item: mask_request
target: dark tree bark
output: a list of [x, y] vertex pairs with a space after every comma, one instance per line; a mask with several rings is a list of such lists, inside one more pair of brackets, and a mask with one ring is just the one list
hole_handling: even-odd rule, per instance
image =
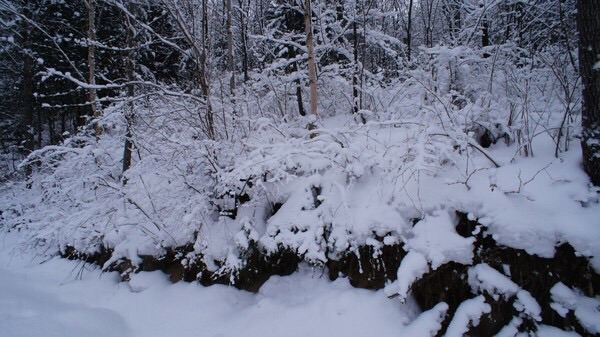
[[231, 0], [227, 0], [226, 3], [227, 14], [226, 17], [227, 43], [228, 55], [228, 69], [230, 72], [230, 92], [233, 98], [235, 92], [235, 88], [236, 84], [235, 77], [234, 50], [233, 42], [232, 13], [232, 9]]
[[354, 65], [352, 81], [353, 111], [354, 115], [358, 113], [360, 109], [359, 104], [359, 92], [358, 88], [359, 82], [359, 68], [358, 64], [359, 50], [359, 45], [358, 22], [357, 24], [358, 16], [358, 2], [355, 6], [354, 18], [352, 23], [353, 31], [353, 59]]
[[482, 24], [482, 36], [481, 40], [482, 44], [482, 47], [486, 47], [490, 45], [489, 27], [489, 23], [488, 22], [487, 17], [484, 17]]
[[241, 46], [242, 56], [242, 69], [244, 77], [244, 82], [247, 82], [249, 79], [249, 75], [248, 70], [249, 66], [248, 57], [248, 30], [246, 16], [246, 11], [248, 10], [245, 5], [243, 0], [238, 0], [238, 8], [240, 12], [239, 15], [241, 41], [242, 47]]
[[582, 121], [583, 133], [581, 142], [583, 157], [583, 165], [585, 170], [590, 177], [593, 184], [600, 187], [600, 57], [600, 33], [600, 7], [596, 1], [588, 0], [578, 0], [577, 5], [577, 10], [578, 16], [577, 23], [580, 37], [579, 50], [580, 73], [581, 75], [583, 88]]
[[407, 35], [406, 39], [407, 49], [407, 59], [409, 63], [411, 61], [412, 45], [412, 18], [413, 0], [409, 0], [407, 27]]
[[[203, 95], [206, 100], [206, 113], [207, 135], [210, 139], [214, 139], [216, 135], [214, 127], [214, 120], [212, 106], [210, 96], [210, 89], [207, 71], [208, 45], [209, 39], [208, 0], [202, 0], [202, 48], [199, 59], [200, 59], [200, 68], [197, 74], [201, 87]], [[193, 40], [190, 44], [194, 44]]]
[[312, 15], [311, 0], [305, 0], [305, 11], [304, 16], [306, 36], [306, 44], [308, 55], [309, 82], [310, 94], [310, 109], [312, 115], [318, 115], [317, 106], [318, 99], [317, 96], [317, 79], [315, 59], [315, 55], [313, 38], [312, 23]]
[[[33, 78], [34, 74], [33, 65], [33, 61], [31, 55], [32, 50], [31, 31], [31, 26], [27, 20], [23, 20], [23, 37], [24, 41], [23, 64], [23, 93], [22, 91], [23, 99], [23, 121], [26, 137], [25, 147], [28, 151], [32, 151], [34, 148], [34, 137], [32, 129], [34, 120], [33, 91], [34, 82]], [[25, 9], [24, 13], [27, 18], [29, 18], [30, 13], [27, 2], [24, 7]]]
[[[132, 100], [135, 93], [135, 88], [133, 82], [135, 78], [135, 48], [134, 50], [135, 42], [135, 29], [132, 20], [126, 16], [126, 26], [127, 32], [126, 39], [127, 53], [125, 56], [125, 69], [128, 82], [127, 87], [127, 96]], [[131, 130], [135, 114], [134, 109], [134, 102], [131, 100], [125, 114], [126, 124], [126, 131], [123, 158], [123, 165], [122, 170], [123, 174], [131, 167], [132, 155], [133, 150], [132, 131]], [[128, 11], [133, 12], [133, 4], [129, 3]], [[127, 178], [123, 175], [123, 185], [127, 184]]]
[[87, 0], [88, 12], [88, 30], [87, 34], [88, 40], [88, 83], [92, 86], [88, 91], [88, 98], [92, 113], [93, 118], [97, 120], [94, 125], [96, 136], [98, 137], [102, 134], [102, 129], [97, 119], [101, 117], [100, 109], [98, 109], [97, 102], [97, 94], [96, 89], [93, 87], [96, 83], [95, 79], [96, 63], [96, 56], [95, 54], [96, 48], [94, 44], [96, 41], [96, 27], [95, 23], [96, 9], [96, 5], [95, 0]]
[[[302, 89], [300, 81], [297, 77], [294, 81], [294, 82], [296, 86], [296, 100], [298, 107], [299, 114], [302, 116], [306, 116], [306, 112], [303, 104]], [[294, 47], [289, 48], [289, 55], [290, 59], [294, 59], [297, 55], [297, 53]], [[293, 72], [298, 72], [299, 68], [297, 62], [292, 63], [292, 68]]]

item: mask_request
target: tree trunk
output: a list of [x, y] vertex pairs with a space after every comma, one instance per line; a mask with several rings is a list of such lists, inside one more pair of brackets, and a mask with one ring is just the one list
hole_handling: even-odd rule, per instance
[[[300, 79], [297, 77], [299, 76], [295, 76], [294, 83], [296, 87], [296, 100], [298, 107], [299, 114], [302, 116], [306, 116], [306, 112], [303, 104], [302, 89]], [[290, 47], [289, 50], [289, 58], [291, 59], [295, 59], [297, 55], [297, 51], [296, 51], [295, 47]], [[298, 66], [297, 61], [292, 64], [292, 69], [294, 73], [296, 73], [300, 70]]]
[[600, 34], [600, 7], [595, 1], [587, 0], [578, 0], [577, 5], [577, 10], [578, 16], [577, 23], [580, 37], [579, 50], [580, 73], [582, 78], [583, 92], [582, 115], [582, 125], [583, 131], [581, 143], [583, 156], [583, 165], [585, 170], [590, 177], [593, 184], [600, 187], [600, 57]]
[[406, 40], [407, 48], [407, 59], [410, 64], [412, 49], [411, 51], [412, 43], [411, 45], [412, 35], [412, 18], [413, 0], [409, 0], [408, 14], [407, 29], [407, 36]]
[[227, 14], [227, 20], [226, 24], [227, 34], [228, 61], [228, 66], [230, 73], [230, 92], [233, 97], [235, 90], [235, 72], [234, 61], [233, 42], [232, 19], [232, 9], [231, 0], [226, 0]]
[[42, 147], [43, 142], [42, 137], [43, 139], [43, 129], [42, 124], [43, 126], [42, 119], [42, 110], [40, 109], [38, 109], [37, 114], [36, 124], [37, 136], [37, 147], [40, 148]]
[[[202, 92], [206, 100], [206, 118], [207, 136], [211, 139], [215, 138], [214, 120], [211, 101], [210, 98], [210, 89], [208, 80], [207, 68], [206, 66], [208, 54], [208, 42], [209, 38], [208, 33], [209, 33], [208, 26], [208, 0], [202, 0], [202, 48], [199, 63], [199, 68], [200, 67], [198, 75], [200, 82]], [[189, 41], [193, 44], [196, 41]]]
[[[174, 0], [163, 0], [161, 1], [177, 25], [184, 40], [190, 47], [192, 52], [194, 67], [192, 74], [193, 93], [199, 88], [201, 92], [200, 96], [205, 99], [206, 103], [205, 107], [206, 111], [204, 117], [199, 113], [200, 122], [207, 137], [211, 139], [215, 139], [215, 132], [213, 112], [210, 97], [211, 92], [207, 65], [209, 40], [208, 9], [209, 0], [203, 0], [200, 2], [201, 8], [201, 13], [198, 13], [197, 0], [188, 0], [184, 1]], [[196, 27], [198, 14], [200, 14], [201, 20], [201, 25], [199, 31]]]
[[[34, 140], [33, 125], [34, 113], [33, 100], [34, 102], [33, 89], [34, 83], [33, 78], [34, 74], [33, 69], [33, 61], [31, 56], [32, 48], [31, 26], [27, 20], [23, 20], [23, 38], [24, 42], [23, 63], [23, 86], [22, 90], [23, 108], [23, 121], [24, 131], [26, 139], [25, 144], [26, 151], [32, 151], [35, 145]], [[28, 2], [24, 3], [24, 14], [26, 18], [30, 18], [31, 14]]]
[[[483, 19], [482, 26], [482, 32], [481, 43], [483, 48], [487, 47], [490, 45], [489, 24], [488, 19], [486, 14]], [[483, 58], [487, 58], [491, 56], [488, 52], [484, 52], [483, 54]]]
[[249, 79], [248, 66], [249, 68], [248, 61], [248, 48], [247, 43], [248, 39], [247, 26], [247, 22], [245, 18], [246, 14], [244, 11], [244, 0], [238, 0], [239, 7], [240, 23], [240, 29], [242, 48], [242, 69], [244, 77], [244, 82], [247, 82]]
[[[88, 83], [92, 86], [96, 85], [95, 78], [95, 48], [96, 34], [95, 19], [96, 5], [95, 0], [87, 0], [88, 12], [88, 56]], [[100, 108], [99, 110], [96, 103], [97, 97], [97, 93], [95, 88], [92, 87], [88, 89], [88, 99], [91, 107], [92, 115], [95, 120], [94, 124], [95, 132], [97, 137], [101, 135], [102, 130], [97, 119], [101, 117]]]
[[[134, 103], [132, 100], [135, 93], [135, 88], [133, 82], [135, 78], [134, 64], [135, 53], [134, 49], [135, 43], [135, 29], [132, 20], [128, 17], [126, 17], [126, 27], [127, 31], [126, 38], [126, 45], [128, 51], [126, 55], [126, 74], [128, 82], [127, 87], [127, 95], [130, 100], [128, 108], [125, 113], [126, 125], [126, 131], [123, 158], [123, 165], [122, 170], [124, 174], [131, 166], [133, 145], [131, 128], [133, 123], [135, 113], [134, 110]], [[123, 176], [123, 184], [127, 184], [127, 179]], [[131, 8], [127, 9], [132, 12]]]
[[318, 115], [317, 106], [318, 99], [317, 94], [317, 80], [315, 59], [314, 46], [312, 26], [312, 17], [311, 0], [305, 0], [305, 10], [304, 17], [305, 21], [306, 39], [306, 45], [308, 53], [309, 84], [310, 86], [310, 104], [311, 114], [315, 116]]
[[358, 30], [357, 15], [358, 9], [356, 6], [352, 25], [353, 27], [353, 61], [354, 65], [352, 83], [353, 110], [353, 113], [356, 114], [360, 111], [359, 104], [359, 95], [358, 88], [359, 70], [358, 59], [359, 39]]

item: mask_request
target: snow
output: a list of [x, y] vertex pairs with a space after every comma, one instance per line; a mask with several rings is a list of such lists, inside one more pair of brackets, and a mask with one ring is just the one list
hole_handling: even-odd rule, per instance
[[577, 333], [573, 331], [565, 331], [555, 327], [546, 325], [540, 325], [538, 328], [537, 335], [540, 337], [579, 337], [581, 336]]
[[[40, 163], [31, 179], [31, 189], [25, 188], [25, 182], [3, 183], [0, 204], [6, 215], [0, 220], [6, 227], [24, 230], [26, 243], [51, 256], [70, 247], [91, 255], [104, 246], [115, 250], [111, 262], [124, 258], [137, 263], [140, 255], [162, 256], [166, 249], [194, 244], [190, 259], [199, 258], [213, 270], [222, 267], [231, 271], [240, 266], [239, 257], [252, 241], [269, 253], [284, 247], [299, 254], [305, 261], [316, 264], [354, 252], [362, 245], [374, 246], [376, 253], [384, 245], [404, 245], [406, 250], [421, 253], [434, 269], [450, 261], [470, 265], [473, 258], [473, 238], [463, 238], [455, 232], [455, 211], [465, 212], [486, 227], [478, 228], [501, 244], [543, 257], [553, 257], [557, 245], [568, 242], [600, 271], [600, 232], [596, 220], [600, 210], [597, 193], [589, 187], [589, 179], [580, 167], [581, 153], [574, 147], [554, 158], [555, 138], [544, 132], [532, 138], [530, 146], [537, 155], [524, 157], [515, 141], [507, 146], [501, 142], [485, 150], [475, 143], [473, 125], [485, 124], [500, 134], [515, 138], [506, 125], [505, 95], [478, 92], [470, 106], [446, 114], [445, 96], [433, 101], [427, 95], [428, 74], [416, 70], [413, 79], [373, 93], [382, 106], [371, 110], [378, 118], [357, 126], [353, 116], [341, 114], [317, 119], [316, 137], [308, 137], [305, 118], [284, 123], [275, 116], [249, 111], [237, 121], [236, 140], [211, 141], [199, 139], [195, 118], [182, 113], [174, 117], [170, 105], [194, 106], [196, 102], [184, 96], [177, 96], [177, 104], [157, 98], [135, 108], [140, 122], [134, 126], [139, 154], [126, 174], [129, 183], [121, 185], [122, 138], [125, 132], [122, 104], [106, 108], [102, 122], [105, 132], [100, 139], [78, 135], [61, 144], [34, 151], [25, 163]], [[443, 60], [469, 51], [439, 49], [433, 55]], [[487, 88], [470, 67], [473, 91], [477, 85]], [[548, 124], [560, 113], [549, 101]], [[554, 99], [536, 91], [531, 100]], [[250, 201], [242, 204], [235, 197], [246, 193]], [[237, 218], [226, 216], [237, 207]], [[343, 100], [332, 92], [331, 100]], [[276, 204], [283, 205], [272, 215]]]
[[438, 329], [445, 310], [444, 306], [438, 306], [413, 322], [418, 310], [414, 304], [399, 305], [397, 301], [389, 300], [382, 291], [376, 292], [352, 288], [345, 278], [331, 283], [317, 270], [307, 267], [292, 276], [270, 278], [257, 295], [220, 285], [204, 287], [196, 283], [170, 283], [164, 274], [157, 272], [134, 274], [129, 282], [119, 282], [117, 273], [102, 273], [98, 268], [78, 262], [55, 258], [45, 261], [15, 247], [16, 234], [0, 235], [0, 337], [57, 336], [65, 337], [98, 336], [110, 337], [217, 336], [364, 336], [368, 335], [387, 336], [431, 336], [431, 332]]
[[[119, 282], [117, 273], [103, 273], [96, 267], [79, 262], [55, 258], [44, 260], [28, 251], [23, 251], [18, 244], [20, 234], [10, 233], [0, 235], [0, 335], [4, 337], [55, 336], [65, 337], [94, 336], [114, 337], [191, 336], [338, 336], [382, 336], [431, 337], [437, 334], [448, 309], [447, 303], [440, 303], [422, 314], [410, 298], [404, 304], [388, 299], [384, 291], [371, 291], [353, 288], [343, 277], [333, 282], [326, 280], [321, 270], [306, 266], [291, 276], [273, 277], [255, 294], [220, 285], [204, 287], [194, 282], [171, 284], [162, 272], [144, 272], [132, 275], [130, 282]], [[477, 296], [460, 305], [448, 328], [446, 336], [462, 336], [469, 324], [477, 325], [479, 318], [490, 310], [483, 296]], [[496, 292], [512, 293], [516, 290], [513, 284], [486, 265], [478, 265], [471, 268], [469, 276], [478, 280], [480, 286], [491, 283]], [[570, 308], [585, 306], [593, 310], [591, 299], [579, 296], [572, 290], [558, 283], [552, 290], [553, 299]], [[536, 335], [542, 337], [570, 337], [579, 335], [541, 324]], [[522, 336], [517, 329], [521, 319], [514, 318], [496, 337]], [[410, 260], [423, 262], [423, 257], [412, 251]]]
[[456, 233], [454, 222], [447, 211], [440, 210], [436, 210], [433, 214], [424, 216], [424, 219], [418, 222], [413, 229], [413, 237], [407, 240], [406, 245], [408, 250], [415, 250], [424, 256], [431, 264], [431, 268], [434, 270], [440, 266], [451, 261], [467, 265], [471, 264], [473, 257], [473, 246], [474, 238], [464, 238]]
[[431, 270], [425, 257], [421, 254], [415, 251], [409, 251], [405, 257], [402, 260], [397, 272], [397, 280], [393, 283], [387, 286], [385, 290], [390, 296], [395, 294], [399, 295], [400, 301], [405, 301], [409, 293], [410, 287], [414, 282]]
[[519, 337], [523, 336], [524, 337], [529, 335], [525, 333], [519, 333], [519, 327], [522, 323], [522, 319], [518, 317], [512, 317], [514, 318], [493, 337], [512, 337], [519, 336]]
[[501, 294], [507, 297], [512, 296], [519, 291], [518, 285], [502, 274], [488, 265], [484, 263], [482, 263], [468, 269], [468, 280], [471, 287], [474, 291], [486, 291], [489, 295], [497, 294]]
[[506, 299], [516, 295], [514, 306], [517, 311], [521, 312], [537, 321], [541, 321], [541, 307], [528, 291], [521, 288], [507, 277], [486, 264], [479, 264], [468, 269], [468, 280], [470, 285], [474, 292], [480, 292], [484, 291], [491, 295], [503, 295]]
[[413, 322], [409, 324], [403, 332], [403, 336], [415, 336], [432, 337], [437, 335], [437, 333], [441, 328], [447, 312], [448, 310], [448, 305], [444, 302], [439, 303], [431, 309], [420, 314]]
[[551, 305], [553, 309], [563, 317], [570, 311], [574, 311], [574, 315], [583, 327], [589, 332], [593, 334], [600, 334], [600, 297], [591, 298], [585, 296], [576, 290], [571, 289], [559, 281], [550, 291], [553, 302]]
[[474, 298], [467, 300], [460, 304], [447, 329], [445, 336], [448, 337], [460, 337], [465, 335], [469, 328], [469, 323], [473, 326], [477, 326], [482, 315], [491, 312], [491, 306], [485, 302], [485, 297], [481, 295]]

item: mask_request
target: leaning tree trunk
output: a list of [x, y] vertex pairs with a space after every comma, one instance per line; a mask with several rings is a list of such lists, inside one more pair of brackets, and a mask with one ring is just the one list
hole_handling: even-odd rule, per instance
[[590, 177], [593, 184], [600, 187], [600, 56], [600, 16], [600, 7], [596, 1], [588, 0], [578, 0], [577, 5], [577, 10], [578, 16], [577, 23], [580, 36], [579, 51], [580, 72], [582, 80], [583, 90], [582, 117], [582, 124], [583, 132], [581, 141], [583, 156], [583, 165], [585, 170]]

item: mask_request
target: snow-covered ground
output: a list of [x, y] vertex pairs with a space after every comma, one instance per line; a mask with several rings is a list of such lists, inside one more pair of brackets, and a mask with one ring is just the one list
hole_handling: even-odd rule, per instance
[[[330, 283], [320, 271], [305, 266], [298, 272], [288, 277], [273, 277], [255, 294], [220, 285], [204, 287], [196, 283], [183, 283], [171, 284], [161, 272], [135, 274], [128, 283], [119, 282], [117, 273], [102, 273], [98, 268], [78, 262], [55, 258], [45, 261], [17, 248], [15, 233], [0, 237], [0, 336], [7, 337], [96, 337], [233, 336], [362, 336], [428, 336], [439, 327], [439, 319], [446, 309], [443, 303], [420, 315], [414, 303], [410, 300], [403, 304], [396, 300], [388, 299], [382, 291], [372, 291], [352, 288], [345, 278]], [[549, 326], [541, 326], [537, 335], [542, 337], [579, 336]], [[508, 336], [516, 336], [509, 326], [501, 332]]]
[[290, 277], [272, 277], [257, 295], [225, 286], [204, 287], [196, 283], [183, 283], [171, 284], [161, 272], [135, 274], [129, 283], [119, 283], [117, 273], [101, 273], [99, 269], [82, 263], [55, 258], [44, 262], [29, 254], [14, 250], [13, 235], [1, 237], [0, 251], [0, 336], [7, 337], [51, 336], [70, 337], [116, 336], [164, 337], [176, 336], [400, 336], [416, 313], [416, 306], [387, 299], [382, 291], [376, 292], [352, 288], [345, 278], [331, 283], [320, 271], [305, 268]]

